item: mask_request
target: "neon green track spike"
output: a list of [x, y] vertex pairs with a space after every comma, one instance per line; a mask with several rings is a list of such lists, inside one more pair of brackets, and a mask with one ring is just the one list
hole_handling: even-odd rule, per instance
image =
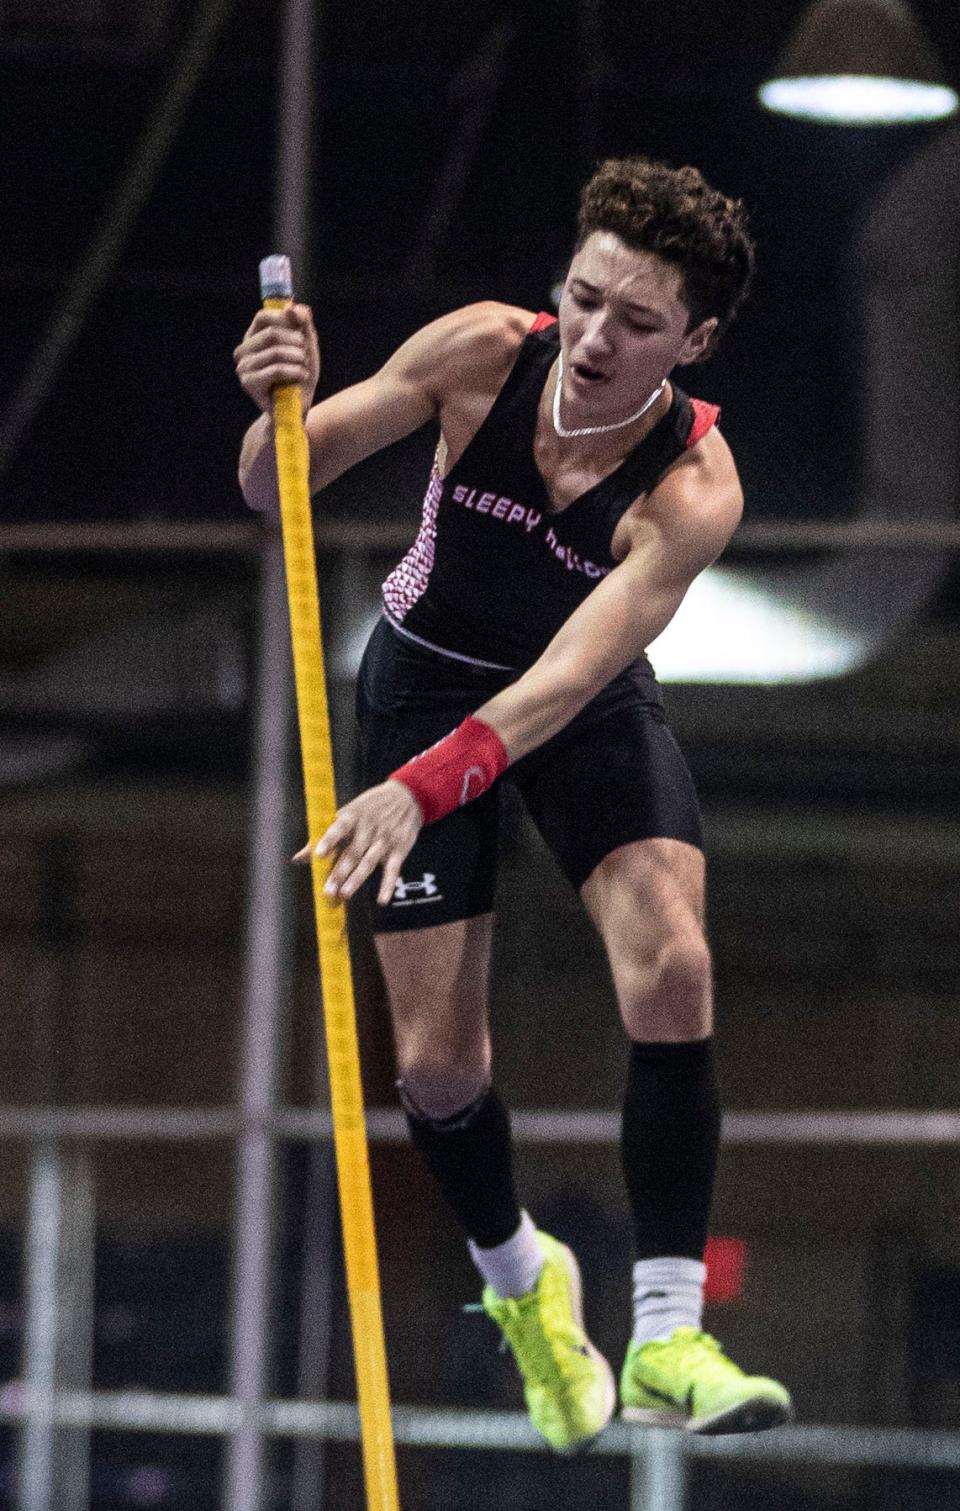
[[483, 1309], [497, 1322], [511, 1348], [523, 1380], [526, 1403], [533, 1424], [550, 1445], [559, 1452], [571, 1453], [586, 1446], [609, 1423], [616, 1401], [615, 1382], [609, 1365], [584, 1332], [579, 1268], [571, 1250], [548, 1235], [539, 1231], [537, 1235], [545, 1263], [535, 1289], [518, 1298], [501, 1299], [491, 1287], [484, 1288]]
[[711, 1435], [762, 1430], [793, 1420], [791, 1397], [781, 1384], [765, 1377], [748, 1376], [724, 1354], [718, 1342], [708, 1334], [691, 1327], [679, 1327], [668, 1340], [629, 1345], [621, 1376], [621, 1414], [625, 1420], [655, 1426], [678, 1426], [695, 1433]]

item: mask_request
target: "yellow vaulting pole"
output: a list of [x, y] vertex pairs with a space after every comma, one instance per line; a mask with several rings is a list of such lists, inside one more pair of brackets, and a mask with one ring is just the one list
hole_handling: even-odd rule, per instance
[[[333, 861], [313, 856], [312, 873], [337, 1170], [356, 1373], [368, 1511], [398, 1511], [398, 1495], [370, 1175], [352, 978], [344, 904], [326, 897], [322, 889]], [[276, 387], [273, 398], [281, 519], [309, 836], [318, 838], [335, 817], [336, 802], [329, 714], [323, 661], [318, 587], [308, 481], [308, 449], [302, 421], [300, 389], [294, 385]], [[271, 256], [260, 264], [261, 292], [265, 308], [284, 308], [293, 298], [289, 259]]]

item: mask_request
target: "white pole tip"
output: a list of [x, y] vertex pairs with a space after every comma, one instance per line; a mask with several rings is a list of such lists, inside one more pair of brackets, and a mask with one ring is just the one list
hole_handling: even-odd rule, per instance
[[272, 255], [263, 259], [259, 265], [261, 298], [293, 298], [293, 292], [291, 266], [289, 257], [285, 255]]

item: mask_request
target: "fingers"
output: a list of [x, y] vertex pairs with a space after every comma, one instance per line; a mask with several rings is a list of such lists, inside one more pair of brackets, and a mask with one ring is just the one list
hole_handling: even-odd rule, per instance
[[339, 850], [349, 842], [358, 826], [357, 816], [349, 805], [339, 812], [320, 839], [313, 847], [312, 852], [321, 857]]
[[257, 311], [245, 335], [244, 340], [261, 331], [272, 327], [301, 330], [305, 333], [313, 328], [312, 312], [309, 306], [302, 304], [291, 304], [282, 309], [261, 309]]
[[331, 871], [324, 886], [324, 892], [331, 897], [341, 895], [347, 899], [358, 890], [381, 862], [387, 850], [387, 842], [361, 827], [357, 831], [350, 845], [341, 853]]
[[407, 851], [394, 850], [384, 861], [382, 880], [378, 891], [377, 900], [379, 905], [384, 906], [389, 904], [393, 896], [400, 873]]
[[254, 317], [236, 351], [240, 351], [248, 347], [262, 346], [273, 341], [287, 341], [305, 351], [316, 338], [311, 309], [303, 305], [292, 305], [282, 310], [261, 309]]
[[233, 353], [238, 375], [263, 377], [269, 372], [282, 375], [282, 381], [300, 381], [309, 377], [309, 361], [306, 338], [302, 332], [297, 332], [285, 327], [274, 327], [258, 331], [246, 337]]
[[314, 855], [323, 856], [335, 850], [349, 839], [354, 829], [354, 817], [347, 807], [339, 813], [320, 839], [315, 842], [310, 841], [291, 857], [293, 864], [309, 864]]
[[303, 386], [309, 382], [309, 371], [302, 365], [292, 361], [254, 364], [245, 361], [237, 364], [237, 374], [242, 386], [250, 392], [259, 400], [261, 396], [268, 397], [269, 391], [278, 386]]
[[263, 409], [269, 406], [271, 389], [279, 385], [297, 384], [305, 390], [307, 405], [311, 401], [319, 376], [319, 350], [310, 308], [304, 305], [291, 305], [283, 310], [259, 310], [239, 345], [233, 350], [233, 359], [241, 386]]
[[292, 858], [295, 863], [308, 864], [315, 857], [334, 856], [323, 889], [328, 896], [347, 898], [355, 894], [377, 868], [382, 866], [383, 872], [378, 897], [383, 904], [392, 897], [403, 863], [410, 851], [422, 826], [420, 811], [413, 796], [400, 784], [388, 782], [361, 795], [338, 813], [318, 842], [303, 846]]
[[[383, 875], [378, 894], [378, 901], [385, 906], [393, 895], [403, 862], [408, 852], [407, 847], [389, 849], [385, 841], [378, 841], [372, 844], [366, 843], [360, 831], [357, 836], [355, 843], [338, 861], [329, 874], [324, 890], [329, 895], [352, 896], [379, 864], [383, 864]], [[313, 856], [328, 853], [330, 847], [320, 841], [315, 845], [308, 843], [291, 858], [294, 864], [307, 865], [311, 863]]]
[[330, 896], [350, 896], [359, 888], [380, 862], [387, 848], [387, 842], [367, 824], [361, 823], [348, 808], [341, 812], [316, 844], [308, 843], [291, 858], [295, 864], [309, 864], [315, 855], [320, 857], [338, 853], [325, 883], [324, 890]]
[[302, 364], [294, 360], [282, 361], [269, 361], [260, 363], [244, 360], [237, 363], [237, 375], [243, 388], [264, 407], [272, 389], [278, 386], [289, 385], [305, 387], [310, 381], [310, 371]]

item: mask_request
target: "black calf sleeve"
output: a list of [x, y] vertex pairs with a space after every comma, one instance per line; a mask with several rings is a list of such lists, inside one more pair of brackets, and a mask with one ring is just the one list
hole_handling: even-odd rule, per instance
[[511, 1134], [507, 1109], [492, 1086], [468, 1108], [444, 1120], [426, 1118], [398, 1082], [398, 1086], [414, 1145], [426, 1162], [447, 1201], [468, 1236], [481, 1247], [493, 1247], [509, 1239], [520, 1226], [521, 1214], [513, 1182]]
[[632, 1043], [623, 1113], [621, 1152], [625, 1179], [632, 1211], [638, 1259], [672, 1256], [702, 1259], [707, 1240], [709, 1216], [719, 1146], [721, 1111], [714, 1064], [713, 1039], [684, 1043]]

